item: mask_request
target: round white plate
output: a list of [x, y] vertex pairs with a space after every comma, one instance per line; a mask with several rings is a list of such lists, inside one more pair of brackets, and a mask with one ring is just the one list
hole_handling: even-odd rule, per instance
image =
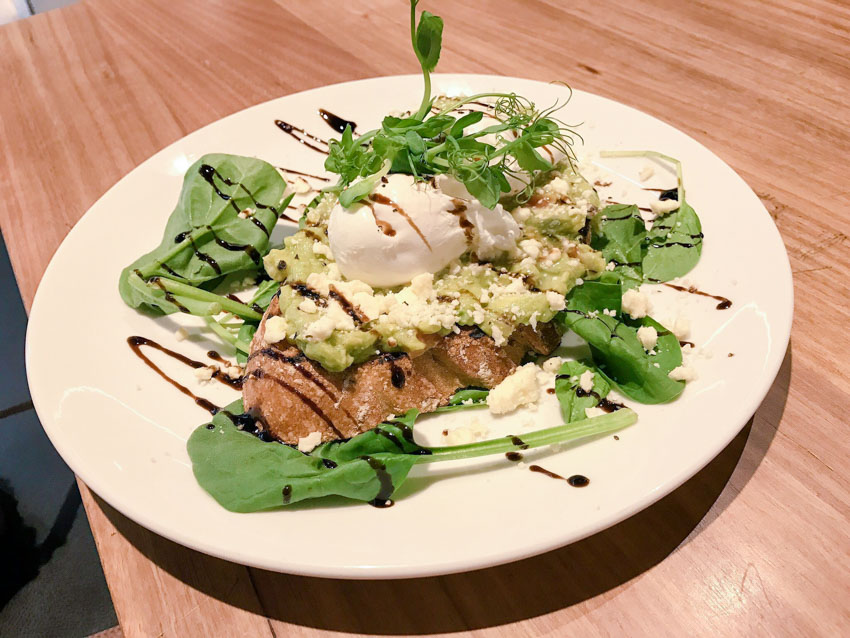
[[[417, 467], [396, 496], [396, 506], [385, 509], [338, 501], [253, 514], [234, 514], [223, 509], [196, 484], [185, 448], [186, 437], [209, 416], [138, 360], [126, 345], [127, 336], [142, 335], [201, 360], [210, 347], [230, 355], [218, 342], [200, 336], [200, 319], [182, 316], [152, 319], [124, 305], [116, 290], [120, 269], [159, 243], [166, 220], [176, 202], [185, 169], [203, 153], [224, 152], [260, 157], [274, 164], [319, 173], [325, 159], [275, 128], [274, 119], [283, 119], [325, 138], [333, 133], [316, 114], [320, 106], [356, 122], [360, 131], [377, 126], [384, 113], [416, 107], [421, 99], [421, 77], [405, 76], [350, 82], [283, 97], [239, 112], [201, 129], [155, 154], [108, 191], [73, 228], [51, 261], [33, 302], [27, 338], [27, 370], [33, 400], [45, 430], [62, 457], [89, 487], [126, 516], [157, 533], [191, 548], [240, 563], [289, 573], [342, 578], [390, 578], [434, 575], [480, 568], [523, 558], [579, 540], [647, 507], [691, 477], [727, 445], [755, 411], [771, 385], [785, 353], [792, 321], [792, 284], [789, 264], [780, 235], [757, 197], [732, 169], [699, 143], [661, 121], [611, 100], [577, 91], [559, 117], [568, 122], [583, 122], [580, 130], [589, 149], [655, 149], [682, 160], [688, 199], [701, 216], [705, 237], [702, 260], [687, 278], [705, 291], [730, 297], [733, 307], [716, 311], [716, 301], [660, 287], [652, 295], [655, 316], [663, 320], [682, 315], [691, 321], [691, 338], [703, 354], [692, 359], [700, 377], [670, 406], [635, 406], [639, 422], [623, 432], [557, 452], [536, 451], [526, 458], [562, 475], [583, 474], [592, 482], [580, 490], [498, 457]], [[478, 419], [489, 424], [493, 436], [561, 423], [554, 397], [545, 393], [541, 406], [492, 421], [480, 410], [422, 420], [416, 432], [425, 442], [437, 442], [441, 429]], [[435, 75], [435, 93], [467, 95], [489, 90], [514, 91], [547, 106], [568, 96], [563, 86], [495, 76]], [[656, 195], [641, 191], [636, 177], [646, 160], [598, 160], [617, 180], [607, 192], [623, 201]], [[154, 360], [198, 393], [224, 405], [236, 393], [219, 384], [199, 385], [190, 370], [153, 353]], [[654, 162], [654, 175], [645, 186], [674, 187], [672, 169]], [[179, 343], [173, 333], [178, 325], [194, 326], [194, 338]]]

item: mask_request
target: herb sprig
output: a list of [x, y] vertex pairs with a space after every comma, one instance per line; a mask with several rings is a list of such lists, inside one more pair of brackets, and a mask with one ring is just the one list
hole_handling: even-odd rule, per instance
[[[347, 127], [340, 140], [331, 142], [325, 168], [339, 176], [338, 182], [327, 190], [338, 192], [341, 205], [347, 207], [367, 197], [386, 173], [404, 173], [422, 179], [442, 174], [449, 175], [464, 184], [469, 193], [487, 207], [493, 209], [503, 194], [511, 190], [510, 177], [525, 185], [518, 201], [526, 200], [531, 193], [535, 173], [553, 168], [552, 162], [544, 158], [538, 149], [552, 147], [573, 162], [572, 146], [578, 134], [553, 115], [566, 102], [541, 110], [530, 100], [512, 93], [484, 93], [458, 99], [435, 111], [430, 76], [439, 61], [442, 43], [443, 19], [424, 10], [416, 22], [417, 0], [411, 0], [411, 42], [423, 73], [424, 92], [420, 107], [414, 115], [407, 117], [386, 116], [380, 127], [356, 138]], [[492, 105], [492, 116], [498, 123], [475, 130], [469, 130], [484, 118], [484, 111], [462, 107], [488, 99]]]

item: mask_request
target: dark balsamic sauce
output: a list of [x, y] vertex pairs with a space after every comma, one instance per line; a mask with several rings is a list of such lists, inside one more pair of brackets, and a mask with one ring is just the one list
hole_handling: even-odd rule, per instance
[[508, 461], [517, 462], [521, 461], [525, 457], [519, 452], [506, 452], [505, 455]]
[[608, 414], [618, 410], [627, 407], [623, 404], [612, 401], [606, 398], [602, 398], [598, 393], [592, 390], [590, 391], [586, 391], [579, 386], [575, 388], [576, 397], [581, 397], [592, 396], [598, 400], [598, 407]]
[[386, 469], [385, 464], [379, 460], [367, 455], [359, 457], [368, 463], [372, 470], [374, 470], [379, 483], [379, 489], [376, 496], [369, 504], [378, 508], [384, 508], [392, 506], [394, 503], [390, 498], [394, 490], [392, 481], [392, 477]]
[[538, 465], [529, 465], [529, 470], [536, 473], [540, 473], [551, 478], [565, 481], [570, 485], [574, 487], [586, 487], [591, 482], [588, 478], [582, 475], [573, 475], [568, 478], [566, 478], [560, 475], [550, 471]]
[[363, 324], [366, 320], [360, 313], [358, 309], [337, 289], [331, 284], [329, 291], [329, 296], [337, 301], [345, 312], [352, 318], [355, 324], [359, 325]]
[[716, 309], [723, 310], [730, 308], [732, 305], [732, 301], [725, 297], [718, 295], [711, 294], [698, 290], [695, 286], [686, 287], [665, 282], [660, 282], [656, 280], [650, 280], [656, 283], [660, 283], [665, 286], [679, 291], [715, 299], [720, 302], [716, 305]]
[[278, 166], [278, 170], [288, 173], [310, 178], [326, 182], [331, 182], [330, 178], [320, 176], [296, 170]]
[[344, 133], [346, 127], [350, 127], [353, 134], [355, 132], [357, 125], [354, 121], [347, 120], [336, 115], [322, 108], [319, 108], [318, 112], [322, 119], [334, 130], [340, 133]]
[[303, 129], [278, 119], [274, 123], [280, 130], [289, 135], [303, 145], [313, 150], [326, 155], [329, 154], [327, 150], [316, 145], [312, 142], [323, 144], [326, 148], [328, 145], [328, 141], [308, 133]]
[[529, 445], [523, 441], [520, 437], [513, 435], [509, 435], [510, 440], [513, 445], [523, 450], [528, 449]]
[[263, 370], [255, 370], [249, 375], [248, 379], [268, 379], [296, 397], [325, 422], [329, 428], [333, 431], [337, 438], [344, 438], [343, 433], [337, 429], [331, 420], [325, 413], [319, 405], [309, 397], [282, 379], [276, 376], [266, 374]]
[[288, 504], [291, 500], [292, 486], [288, 484], [283, 487], [282, 492], [283, 504]]
[[417, 234], [429, 250], [431, 250], [431, 245], [420, 229], [412, 219], [399, 205], [389, 198], [379, 193], [374, 193], [369, 196], [369, 201], [391, 207], [393, 211], [402, 216]]
[[[144, 346], [158, 350], [175, 359], [195, 369], [205, 367], [204, 363], [193, 360], [186, 356], [168, 349], [149, 339], [139, 336], [132, 336], [127, 338], [127, 342], [132, 351], [162, 378], [185, 395], [193, 399], [197, 405], [214, 415], [222, 409], [208, 400], [197, 396], [185, 386], [170, 377], [140, 350]], [[241, 387], [241, 379], [236, 386], [237, 380], [231, 380], [223, 375], [214, 375], [218, 380], [226, 383], [232, 387]]]

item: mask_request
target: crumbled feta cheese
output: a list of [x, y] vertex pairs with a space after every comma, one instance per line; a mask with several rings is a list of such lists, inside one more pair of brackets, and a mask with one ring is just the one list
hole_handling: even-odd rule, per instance
[[666, 199], [664, 200], [652, 200], [650, 203], [650, 210], [657, 215], [668, 213], [679, 208], [679, 201], [672, 199]]
[[321, 443], [322, 436], [320, 432], [313, 432], [305, 437], [299, 438], [297, 446], [299, 451], [306, 454], [309, 453]]
[[646, 182], [654, 175], [655, 171], [654, 167], [650, 164], [647, 163], [642, 166], [639, 171], [638, 177], [641, 182]]
[[314, 300], [310, 299], [305, 299], [296, 307], [301, 311], [309, 314], [313, 314], [318, 311], [318, 307]]
[[696, 372], [691, 366], [681, 365], [674, 369], [668, 373], [669, 378], [678, 381], [690, 382], [696, 379]]
[[545, 190], [557, 195], [564, 197], [568, 197], [570, 194], [570, 183], [561, 177], [556, 177], [546, 184]]
[[541, 249], [541, 244], [538, 240], [532, 239], [527, 239], [519, 242], [519, 248], [528, 256], [535, 259], [539, 257]]
[[447, 444], [452, 445], [461, 445], [470, 443], [476, 440], [484, 439], [489, 433], [489, 427], [483, 424], [478, 419], [474, 419], [470, 425], [456, 428], [443, 434]]
[[329, 245], [317, 241], [313, 243], [312, 249], [315, 255], [319, 256], [323, 256], [328, 258], [332, 258], [332, 254]]
[[616, 264], [613, 261], [609, 261], [606, 265], [606, 271], [612, 271], [616, 268]]
[[584, 392], [588, 392], [592, 391], [593, 387], [594, 373], [590, 370], [585, 370], [579, 378], [579, 386]]
[[691, 323], [689, 319], [679, 316], [674, 320], [669, 328], [679, 340], [685, 340], [690, 336], [691, 328]]
[[555, 375], [562, 365], [563, 361], [561, 357], [555, 356], [546, 360], [542, 365], [543, 370], [547, 372]]
[[188, 338], [189, 334], [187, 330], [183, 327], [179, 327], [175, 332], [174, 336], [178, 342], [183, 341]]
[[623, 294], [622, 301], [622, 309], [633, 318], [641, 318], [647, 316], [651, 309], [649, 297], [645, 294], [635, 289], [629, 289]]
[[337, 301], [330, 302], [326, 309], [326, 313], [308, 326], [304, 332], [304, 336], [309, 339], [315, 341], [322, 341], [326, 339], [336, 330], [355, 330], [354, 320], [341, 306]]
[[266, 319], [265, 324], [263, 339], [266, 344], [272, 344], [277, 343], [286, 338], [288, 325], [285, 319], [281, 316], [271, 316]]
[[217, 369], [209, 365], [204, 367], [194, 369], [194, 374], [196, 378], [200, 381], [207, 381], [211, 380], [214, 372]]
[[487, 400], [490, 411], [494, 414], [503, 414], [508, 413], [522, 406], [535, 404], [539, 400], [540, 392], [536, 371], [536, 366], [532, 363], [521, 366], [494, 388], [490, 392]]
[[654, 349], [657, 343], [658, 335], [657, 330], [651, 326], [640, 326], [637, 331], [637, 336], [644, 348], [648, 351], [650, 351]]
[[566, 306], [565, 297], [555, 291], [550, 290], [545, 293], [547, 301], [551, 310], [559, 311], [564, 309]]
[[410, 288], [413, 294], [420, 299], [424, 301], [432, 299], [435, 295], [433, 285], [434, 277], [432, 273], [424, 273], [414, 277], [411, 281]]
[[591, 418], [603, 415], [607, 413], [599, 407], [590, 407], [585, 409], [585, 414], [587, 418]]
[[297, 194], [305, 194], [313, 190], [307, 181], [301, 177], [298, 177], [292, 184], [293, 191]]
[[491, 328], [491, 335], [494, 341], [496, 346], [502, 346], [506, 341], [501, 329], [495, 324]]
[[232, 366], [225, 367], [223, 371], [229, 378], [234, 379], [240, 379], [243, 375], [243, 371], [241, 367], [236, 365]]

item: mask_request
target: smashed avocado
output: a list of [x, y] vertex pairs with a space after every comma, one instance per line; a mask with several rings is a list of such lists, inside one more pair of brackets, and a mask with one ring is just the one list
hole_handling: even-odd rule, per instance
[[333, 260], [327, 238], [327, 221], [336, 200], [332, 194], [323, 195], [302, 219], [301, 229], [284, 240], [283, 248], [271, 250], [263, 262], [270, 277], [281, 282], [279, 305], [287, 326], [287, 338], [309, 357], [331, 371], [340, 371], [382, 352], [414, 352], [427, 347], [422, 337], [429, 334], [444, 335], [458, 330], [457, 326], [478, 326], [501, 346], [518, 326], [549, 322], [564, 306], [564, 297], [580, 279], [597, 277], [606, 267], [604, 258], [581, 239], [589, 217], [599, 209], [599, 198], [589, 183], [568, 164], [547, 173], [527, 203], [512, 206], [512, 214], [523, 230], [516, 250], [495, 262], [480, 263], [469, 252], [439, 273], [420, 275], [407, 285], [390, 289], [374, 289], [364, 283], [345, 281]]

